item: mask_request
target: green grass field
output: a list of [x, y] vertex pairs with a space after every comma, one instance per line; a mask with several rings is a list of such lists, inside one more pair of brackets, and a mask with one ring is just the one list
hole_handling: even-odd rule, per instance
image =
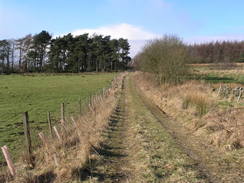
[[[6, 75], [0, 76], [0, 146], [7, 145], [14, 157], [20, 152], [21, 146], [24, 143], [23, 136], [22, 113], [28, 110], [31, 123], [31, 130], [34, 141], [34, 145], [36, 140], [35, 134], [47, 128], [47, 111], [51, 112], [52, 118], [54, 122], [59, 120], [60, 112], [60, 104], [64, 102], [65, 104], [65, 111], [66, 115], [74, 115], [79, 113], [79, 102], [80, 98], [83, 103], [87, 102], [88, 97], [102, 90], [103, 88], [108, 86], [115, 75], [114, 73], [108, 73], [104, 74], [81, 74], [43, 75], [36, 74], [30, 75]], [[0, 152], [0, 163], [3, 157]]]
[[231, 83], [244, 84], [244, 75], [228, 74], [221, 74], [221, 75], [217, 73], [208, 73], [210, 74], [206, 74], [199, 77], [201, 78], [199, 79], [204, 80], [211, 83]]
[[203, 80], [207, 82], [214, 83], [231, 83], [244, 84], [244, 64], [239, 64], [234, 67], [235, 68], [230, 68], [225, 70], [221, 69], [216, 69], [213, 64], [195, 64], [197, 65], [193, 65], [194, 74], [193, 78], [199, 80]]

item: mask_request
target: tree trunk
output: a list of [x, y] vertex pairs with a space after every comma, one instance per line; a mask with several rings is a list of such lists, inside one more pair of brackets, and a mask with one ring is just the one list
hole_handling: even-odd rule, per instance
[[1, 73], [4, 73], [4, 57], [2, 60], [2, 66]]
[[99, 65], [97, 59], [96, 61], [96, 72], [100, 71], [99, 70], [99, 67], [98, 69]]
[[115, 64], [114, 69], [117, 73], [117, 61], [115, 61]]
[[15, 46], [13, 42], [12, 51], [12, 63], [11, 68], [13, 73], [14, 69], [13, 67], [14, 65], [14, 52]]
[[19, 52], [20, 50], [19, 55], [19, 70], [21, 73], [22, 69], [22, 48], [20, 48]]
[[9, 57], [10, 57], [9, 51], [8, 50], [7, 57], [7, 68], [6, 72], [9, 73], [10, 67], [10, 61]]

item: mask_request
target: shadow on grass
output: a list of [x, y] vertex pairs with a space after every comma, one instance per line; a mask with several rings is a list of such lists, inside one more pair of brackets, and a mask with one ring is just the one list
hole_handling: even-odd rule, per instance
[[207, 82], [214, 83], [238, 83], [242, 84], [244, 83], [234, 78], [225, 76], [221, 76], [205, 75], [193, 75], [189, 77], [189, 79], [194, 80], [203, 80]]
[[[122, 147], [117, 143], [118, 136], [117, 132], [121, 130], [120, 127], [119, 122], [124, 119], [122, 114], [123, 112], [119, 106], [117, 106], [110, 118], [108, 123], [109, 125], [106, 130], [103, 131], [106, 140], [98, 145], [98, 147], [93, 147], [90, 154], [99, 154], [100, 157], [98, 158], [88, 160], [83, 167], [76, 168], [72, 170], [72, 177], [77, 178], [81, 181], [85, 181], [91, 178], [95, 178], [99, 182], [103, 182], [107, 181], [112, 182], [120, 182], [128, 177], [125, 172], [118, 169], [118, 165], [119, 167], [121, 162], [120, 163], [121, 158], [128, 156], [121, 151]], [[115, 144], [110, 142], [116, 142]]]
[[212, 76], [204, 76], [202, 79], [206, 81], [207, 81], [215, 83], [221, 82], [226, 83], [228, 83], [239, 82], [233, 78], [227, 77]]
[[127, 177], [123, 172], [105, 171], [99, 171], [101, 170], [96, 168], [102, 166], [105, 164], [112, 163], [111, 161], [114, 161], [110, 158], [120, 158], [128, 156], [126, 155], [121, 153], [113, 152], [113, 150], [117, 150], [121, 149], [118, 147], [114, 147], [101, 143], [99, 148], [94, 149], [92, 153], [99, 153], [99, 155], [103, 158], [101, 159], [94, 159], [88, 160], [85, 164], [85, 166], [80, 168], [76, 168], [72, 170], [72, 177], [80, 179], [78, 180], [80, 181], [84, 181], [88, 180], [93, 177], [94, 178], [95, 178], [100, 182], [104, 182], [105, 180], [109, 180], [112, 182], [118, 182], [123, 179]]
[[0, 175], [0, 183], [4, 183], [7, 182], [7, 179], [5, 175]]
[[53, 183], [55, 180], [57, 176], [52, 172], [49, 172], [45, 173], [35, 177], [33, 183]]
[[[86, 181], [93, 177], [94, 179], [94, 177], [100, 182], [104, 182], [105, 180], [109, 180], [113, 182], [117, 182], [122, 179], [126, 178], [126, 174], [125, 176], [122, 172], [105, 173], [101, 173], [96, 171], [93, 172], [90, 168], [86, 166], [87, 167], [81, 168], [77, 168], [72, 170], [72, 176], [80, 179], [78, 180], [81, 181]], [[93, 163], [92, 161], [91, 163]]]
[[[47, 172], [38, 176], [30, 177], [32, 176], [28, 177], [25, 177], [25, 178], [24, 182], [27, 183], [53, 183], [55, 180], [57, 176], [52, 172]], [[11, 181], [14, 180], [12, 176], [5, 174], [7, 175], [0, 175], [0, 183], [6, 183]]]

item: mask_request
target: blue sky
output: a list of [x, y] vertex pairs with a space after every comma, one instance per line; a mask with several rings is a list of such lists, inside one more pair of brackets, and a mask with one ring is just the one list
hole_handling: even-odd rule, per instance
[[128, 38], [132, 45], [132, 50], [133, 54], [137, 52], [145, 42], [145, 40], [160, 36], [164, 34], [176, 34], [182, 38], [187, 42], [202, 42], [219, 39], [237, 40], [244, 39], [244, 0], [85, 0], [0, 0], [0, 39], [9, 38], [18, 38], [30, 33], [35, 34], [45, 29], [54, 35], [61, 35], [71, 32], [76, 35], [86, 32], [92, 33], [97, 32], [103, 34], [110, 34], [114, 37], [121, 37]]

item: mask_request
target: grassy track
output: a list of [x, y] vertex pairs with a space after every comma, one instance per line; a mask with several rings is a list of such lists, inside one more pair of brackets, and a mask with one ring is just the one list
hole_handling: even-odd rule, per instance
[[174, 137], [162, 126], [158, 120], [157, 116], [152, 112], [148, 105], [144, 103], [136, 88], [134, 83], [131, 81], [130, 85], [131, 97], [131, 107], [134, 107], [133, 115], [131, 115], [137, 122], [139, 126], [139, 132], [141, 136], [143, 144], [142, 144], [146, 152], [143, 159], [145, 160], [148, 156], [145, 155], [149, 153], [149, 159], [147, 164], [149, 171], [143, 171], [145, 172], [143, 176], [146, 182], [177, 182], [206, 183], [211, 182], [207, 174], [203, 168], [198, 166], [198, 162], [189, 156], [179, 145]]
[[[148, 98], [143, 93], [143, 91], [135, 87], [134, 91], [134, 98], [138, 97], [137, 101], [143, 101], [144, 105], [151, 113], [156, 120], [154, 118], [155, 123], [153, 124], [150, 122], [154, 120], [147, 120], [148, 129], [155, 128], [161, 131], [161, 132], [157, 134], [156, 131], [153, 133], [149, 133], [150, 136], [154, 136], [158, 138], [157, 143], [159, 145], [160, 139], [164, 139], [165, 144], [161, 142], [160, 148], [161, 154], [164, 154], [158, 158], [159, 163], [161, 161], [169, 162], [173, 167], [178, 167], [172, 173], [176, 175], [172, 176], [170, 175], [162, 182], [167, 182], [173, 177], [178, 177], [178, 180], [182, 180], [186, 179], [186, 182], [200, 182], [199, 177], [203, 182], [232, 183], [243, 182], [244, 179], [243, 174], [242, 161], [237, 158], [235, 160], [229, 155], [232, 153], [227, 153], [225, 154], [210, 145], [203, 142], [203, 140], [194, 135], [190, 135], [189, 130], [187, 130], [179, 123], [173, 118], [169, 116], [157, 106]], [[149, 117], [149, 114], [145, 116], [146, 112], [145, 110], [141, 115], [142, 116]], [[193, 171], [195, 175], [191, 177], [187, 175], [192, 175], [191, 171]], [[237, 157], [238, 153], [232, 152], [236, 155], [232, 157]], [[185, 173], [182, 178], [182, 168]], [[180, 181], [169, 181], [170, 182], [182, 182]], [[178, 171], [180, 167], [181, 171]], [[165, 149], [163, 147], [166, 145]], [[139, 106], [143, 106], [142, 104]], [[177, 163], [182, 162], [179, 164]]]
[[[121, 98], [112, 114], [109, 119], [108, 128], [103, 132], [104, 141], [100, 145], [100, 147], [96, 149], [95, 154], [99, 153], [99, 157], [91, 159], [89, 167], [89, 176], [92, 177], [92, 182], [125, 182], [128, 181], [131, 170], [129, 171], [127, 167], [129, 162], [127, 152], [126, 154], [126, 149], [128, 146], [127, 139], [128, 141], [128, 127], [125, 121], [124, 98], [125, 97], [121, 97]], [[81, 176], [80, 180], [86, 182], [91, 182], [91, 180], [87, 177]]]
[[[7, 145], [10, 147], [12, 154], [18, 153], [19, 146], [22, 142], [23, 131], [22, 126], [22, 112], [29, 111], [30, 120], [34, 121], [31, 125], [32, 130], [40, 131], [47, 126], [46, 121], [46, 117], [47, 111], [51, 111], [53, 120], [58, 120], [59, 117], [60, 103], [64, 102], [66, 105], [66, 114], [72, 115], [79, 111], [79, 102], [80, 97], [83, 103], [89, 96], [96, 93], [104, 87], [108, 86], [115, 74], [109, 73], [107, 74], [84, 74], [80, 75], [76, 74], [60, 75], [41, 75], [35, 74], [26, 76], [18, 75], [0, 76], [0, 146]], [[0, 155], [0, 162], [3, 156]]]
[[108, 128], [104, 133], [104, 140], [100, 148], [95, 151], [94, 154], [100, 154], [96, 158], [92, 159], [87, 167], [86, 171], [80, 178], [80, 182], [105, 182], [109, 183], [114, 182], [156, 182], [180, 182], [203, 183], [210, 182], [206, 176], [196, 164], [196, 162], [180, 149], [172, 137], [160, 124], [155, 117], [146, 106], [136, 91], [131, 81], [126, 80], [124, 95], [122, 94], [120, 102], [114, 112], [111, 116]]

